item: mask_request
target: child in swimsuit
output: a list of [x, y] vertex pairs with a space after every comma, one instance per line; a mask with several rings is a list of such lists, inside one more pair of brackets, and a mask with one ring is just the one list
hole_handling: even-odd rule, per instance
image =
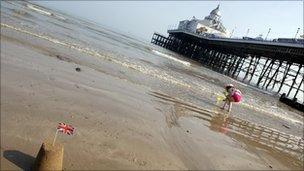
[[223, 107], [221, 108], [224, 109], [225, 109], [225, 107], [228, 103], [229, 108], [228, 109], [228, 113], [230, 113], [232, 105], [232, 102], [236, 102], [236, 103], [241, 101], [242, 97], [242, 93], [231, 84], [229, 84], [225, 86], [225, 88], [227, 92], [225, 92], [226, 94], [226, 99], [224, 100], [225, 102]]

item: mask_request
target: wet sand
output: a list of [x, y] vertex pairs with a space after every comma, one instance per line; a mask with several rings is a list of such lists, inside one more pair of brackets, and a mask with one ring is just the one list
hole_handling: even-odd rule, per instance
[[[270, 129], [261, 125], [256, 125], [233, 116], [228, 116], [217, 107], [209, 107], [199, 106], [166, 93], [113, 74], [120, 71], [127, 75], [133, 73], [134, 69], [124, 68], [103, 59], [93, 59], [109, 66], [98, 70], [80, 61], [94, 57], [84, 54], [71, 52], [67, 49], [42, 40], [38, 40], [5, 28], [1, 29], [1, 166], [2, 170], [28, 168], [36, 155], [42, 142], [53, 138], [57, 123], [63, 121], [76, 126], [76, 134], [72, 136], [60, 135], [57, 142], [65, 145], [64, 168], [68, 170], [121, 169], [236, 169], [244, 170], [251, 169], [299, 170], [303, 167], [303, 159], [300, 154], [303, 149], [303, 143], [294, 136]], [[75, 67], [81, 67], [81, 72], [75, 71]]]

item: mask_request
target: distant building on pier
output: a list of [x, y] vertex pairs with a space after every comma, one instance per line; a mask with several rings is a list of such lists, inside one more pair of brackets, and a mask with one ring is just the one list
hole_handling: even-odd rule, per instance
[[193, 15], [193, 18], [190, 20], [184, 20], [179, 22], [178, 29], [185, 30], [190, 32], [208, 36], [223, 37], [228, 37], [230, 36], [230, 32], [224, 27], [221, 21], [221, 14], [219, 10], [219, 4], [215, 9], [211, 11], [209, 15], [204, 18], [203, 20], [195, 18]]

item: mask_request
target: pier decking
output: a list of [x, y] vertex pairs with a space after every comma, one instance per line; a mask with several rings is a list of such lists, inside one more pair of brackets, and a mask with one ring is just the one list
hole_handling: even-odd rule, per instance
[[253, 85], [261, 89], [280, 94], [286, 93], [286, 97], [290, 99], [299, 106], [301, 111], [304, 111], [304, 102], [303, 98], [304, 94], [304, 66], [304, 44], [298, 44], [266, 41], [220, 38], [212, 38], [206, 37], [183, 30], [174, 29], [176, 30], [168, 30], [169, 36], [167, 37], [155, 32], [150, 43], [152, 43], [170, 50], [192, 59], [213, 70], [231, 77], [248, 84]]

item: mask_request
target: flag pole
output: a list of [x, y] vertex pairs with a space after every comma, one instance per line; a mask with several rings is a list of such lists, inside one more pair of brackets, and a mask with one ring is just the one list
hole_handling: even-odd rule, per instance
[[57, 139], [58, 130], [57, 128], [54, 138], [52, 145], [53, 147], [55, 145], [56, 137]]

